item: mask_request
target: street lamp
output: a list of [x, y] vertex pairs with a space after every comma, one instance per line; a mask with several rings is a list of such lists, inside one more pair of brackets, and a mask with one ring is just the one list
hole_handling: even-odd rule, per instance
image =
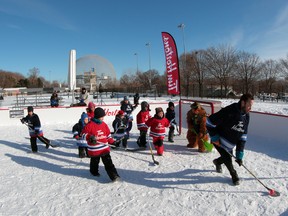
[[151, 72], [151, 56], [150, 45], [152, 45], [148, 42], [149, 43], [146, 43], [147, 48], [148, 47], [149, 61], [149, 74], [150, 72], [149, 77], [149, 83], [151, 89], [151, 81], [152, 77]]
[[138, 73], [138, 53], [134, 53], [134, 54], [136, 57], [136, 64], [137, 68], [136, 72]]
[[[183, 71], [186, 72], [185, 69], [186, 71], [186, 53], [185, 42], [184, 31], [185, 25], [182, 23], [180, 24], [176, 27], [181, 28], [182, 32], [183, 45], [184, 51], [184, 60], [183, 67]], [[187, 97], [188, 99], [189, 91], [189, 78], [188, 72], [183, 74], [186, 74], [187, 78], [186, 79], [186, 85]]]

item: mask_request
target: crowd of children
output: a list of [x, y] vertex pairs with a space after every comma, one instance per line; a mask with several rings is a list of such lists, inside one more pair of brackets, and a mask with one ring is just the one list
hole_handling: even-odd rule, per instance
[[[205, 143], [209, 139], [208, 131], [212, 142], [216, 149], [220, 154], [219, 158], [213, 161], [217, 172], [222, 172], [221, 164], [225, 164], [229, 171], [232, 177], [233, 184], [238, 185], [239, 179], [236, 171], [233, 167], [231, 159], [232, 150], [236, 145], [236, 162], [241, 166], [244, 153], [244, 149], [249, 121], [249, 114], [254, 100], [252, 95], [248, 94], [243, 94], [238, 103], [233, 104], [212, 115], [207, 120], [207, 115], [205, 109], [197, 102], [191, 103], [191, 108], [188, 112], [186, 117], [188, 129], [186, 137], [188, 141], [187, 148], [198, 148], [198, 152], [206, 152]], [[93, 102], [88, 103], [87, 112], [83, 112], [78, 122], [72, 127], [73, 138], [75, 138], [78, 148], [78, 154], [80, 158], [90, 157], [90, 173], [94, 176], [99, 176], [99, 163], [101, 158], [108, 175], [112, 181], [118, 181], [120, 177], [113, 163], [110, 153], [110, 147], [118, 148], [122, 142], [122, 148], [127, 148], [127, 142], [132, 125], [133, 120], [132, 113], [138, 105], [138, 99], [136, 104], [131, 105], [126, 95], [112, 124], [114, 130], [112, 135], [108, 125], [104, 122], [105, 112], [100, 106], [96, 108]], [[137, 115], [137, 128], [140, 134], [137, 140], [138, 146], [145, 149], [147, 142], [147, 132], [150, 128], [149, 136], [151, 136], [153, 145], [159, 156], [162, 156], [164, 152], [164, 140], [166, 133], [166, 128], [169, 128], [168, 137], [168, 142], [174, 142], [174, 132], [177, 125], [175, 118], [174, 102], [169, 102], [165, 115], [162, 107], [157, 107], [153, 118], [150, 114], [150, 106], [146, 101], [142, 101], [140, 110]], [[38, 151], [37, 138], [46, 145], [46, 149], [51, 145], [50, 140], [44, 137], [39, 116], [35, 114], [32, 106], [27, 106], [28, 115], [20, 120], [22, 123], [27, 125], [29, 129], [31, 149], [35, 154]], [[228, 115], [229, 122], [222, 117]], [[237, 121], [243, 121], [243, 123], [237, 125]], [[148, 137], [149, 146], [151, 150], [150, 140]], [[86, 91], [81, 93], [85, 95]], [[241, 130], [237, 127], [243, 127]], [[87, 100], [83, 103], [87, 104]], [[234, 128], [237, 129], [235, 133]]]
[[[116, 115], [112, 125], [114, 131], [111, 134], [109, 127], [104, 121], [105, 111], [100, 107], [96, 107], [93, 102], [89, 102], [86, 111], [81, 114], [81, 118], [79, 120], [72, 128], [73, 137], [76, 141], [78, 148], [78, 154], [79, 158], [90, 157], [90, 171], [92, 175], [97, 176], [99, 175], [98, 169], [100, 160], [101, 157], [108, 175], [113, 182], [120, 178], [110, 156], [110, 147], [117, 148], [122, 144], [122, 148], [127, 148], [127, 144], [129, 137], [129, 133], [132, 127], [133, 118], [132, 113], [138, 105], [138, 101], [135, 105], [130, 104], [129, 98], [125, 96], [121, 104], [120, 109]], [[147, 140], [148, 140], [150, 146], [150, 136], [152, 139], [152, 143], [157, 153], [157, 155], [162, 156], [164, 152], [164, 140], [166, 133], [166, 128], [169, 128], [168, 137], [168, 142], [174, 142], [174, 133], [177, 124], [175, 118], [175, 106], [173, 102], [169, 102], [165, 114], [161, 106], [155, 109], [155, 115], [152, 117], [150, 113], [151, 111], [148, 102], [142, 100], [140, 111], [137, 113], [136, 118], [137, 129], [139, 130], [139, 135], [137, 142], [139, 148], [147, 149]], [[30, 127], [31, 145], [32, 152], [37, 152], [37, 138], [42, 137], [43, 133], [39, 117], [33, 111], [33, 107], [28, 107], [28, 114], [25, 118], [21, 119], [21, 123], [29, 123]], [[199, 119], [194, 117], [192, 123], [188, 111], [187, 120], [189, 130], [187, 136], [189, 143], [186, 147], [199, 147], [199, 152], [204, 152], [205, 150], [202, 143], [194, 139], [198, 133], [206, 137], [206, 131], [199, 130], [203, 127], [196, 127], [195, 125]], [[201, 108], [199, 104], [194, 104], [191, 106], [193, 113], [198, 111]], [[148, 139], [147, 138], [147, 133], [150, 127], [150, 131]], [[206, 117], [204, 112], [203, 117], [206, 122]], [[49, 146], [46, 142], [47, 149]], [[194, 146], [190, 146], [192, 142]]]

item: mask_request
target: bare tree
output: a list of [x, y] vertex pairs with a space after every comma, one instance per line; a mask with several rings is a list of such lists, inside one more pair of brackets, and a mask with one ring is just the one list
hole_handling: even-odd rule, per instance
[[206, 64], [205, 67], [206, 67], [210, 74], [218, 80], [220, 84], [220, 96], [223, 97], [223, 88], [224, 86], [225, 97], [226, 97], [228, 90], [229, 84], [229, 80], [232, 76], [233, 70], [235, 69], [236, 59], [236, 50], [232, 47], [228, 45], [221, 45], [217, 47], [209, 47], [205, 53]]
[[279, 75], [281, 71], [281, 67], [280, 63], [275, 60], [269, 59], [271, 60], [267, 60], [262, 64], [261, 73], [262, 77], [264, 80], [265, 85], [264, 89], [266, 93], [270, 93], [271, 94], [273, 90], [272, 89], [273, 85], [276, 81], [276, 80]]
[[[205, 79], [209, 78], [208, 77], [208, 73], [207, 70], [205, 66], [206, 65], [205, 60], [206, 62], [205, 55], [206, 50], [199, 50], [194, 52], [193, 52], [190, 54], [188, 54], [187, 67], [188, 69], [192, 71], [192, 73], [191, 75], [198, 85], [198, 87], [199, 97], [203, 97], [203, 90]], [[194, 90], [193, 92], [193, 97], [194, 95]]]
[[28, 87], [40, 87], [38, 86], [40, 83], [39, 78], [40, 70], [38, 68], [34, 67], [35, 68], [30, 69], [28, 74], [28, 78], [30, 86]]
[[282, 72], [285, 77], [288, 78], [288, 53], [285, 59], [280, 59], [280, 62], [283, 68], [283, 71]]
[[235, 73], [235, 77], [237, 81], [240, 85], [242, 90], [242, 93], [246, 93], [250, 92], [251, 94], [253, 85], [259, 77], [261, 69], [261, 62], [259, 56], [256, 54], [249, 53], [244, 51], [240, 51], [237, 55], [237, 61]]
[[19, 80], [24, 79], [24, 76], [18, 73], [5, 71], [4, 70], [0, 70], [0, 88], [3, 88], [16, 87], [19, 81]]
[[189, 58], [190, 57], [185, 56], [188, 54], [183, 54], [180, 56], [179, 63], [179, 68], [180, 78], [181, 88], [181, 92], [185, 92], [183, 90], [185, 89], [186, 94], [187, 98], [189, 95], [189, 91], [190, 83], [192, 79], [192, 72], [190, 67], [188, 66], [191, 65], [191, 61], [189, 65]]

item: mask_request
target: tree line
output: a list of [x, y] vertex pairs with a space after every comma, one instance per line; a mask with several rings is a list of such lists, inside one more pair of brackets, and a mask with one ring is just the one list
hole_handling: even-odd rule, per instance
[[[236, 94], [251, 93], [255, 95], [263, 92], [268, 94], [275, 93], [288, 93], [288, 53], [286, 58], [274, 60], [273, 59], [261, 60], [257, 54], [244, 51], [240, 51], [229, 45], [220, 45], [218, 46], [212, 46], [206, 49], [193, 51], [181, 54], [179, 58], [179, 63], [181, 90], [182, 96], [205, 97], [214, 97], [213, 93], [217, 88], [221, 97], [227, 97], [229, 92], [233, 90]], [[166, 79], [166, 72], [160, 74], [155, 68], [147, 71], [125, 71], [125, 74], [121, 76], [119, 80], [110, 80], [101, 87], [101, 91], [118, 92], [132, 92], [162, 94], [167, 94]], [[27, 78], [19, 73], [11, 72], [0, 70], [0, 74], [1, 78], [0, 83], [0, 88], [17, 87], [39, 88], [44, 87], [59, 87], [60, 83], [58, 81], [48, 82], [45, 78], [40, 76], [40, 70], [34, 67], [30, 69]], [[61, 83], [62, 87], [67, 87], [67, 83]]]
[[[179, 58], [179, 63], [181, 90], [183, 96], [204, 97], [211, 97], [215, 96], [226, 97], [231, 90], [236, 94], [251, 93], [255, 95], [262, 93], [270, 94], [275, 93], [288, 93], [288, 54], [286, 58], [275, 60], [271, 59], [265, 60], [261, 60], [257, 54], [244, 51], [240, 51], [229, 45], [221, 45], [217, 46], [212, 46], [204, 50], [194, 50], [190, 52], [181, 54]], [[166, 93], [166, 74], [160, 76], [157, 70], [143, 72], [127, 73], [120, 78], [120, 83], [119, 87], [129, 92], [138, 90], [138, 92], [145, 91], [148, 87], [153, 90], [153, 86], [160, 93]], [[218, 89], [219, 94], [214, 96], [213, 92]], [[149, 86], [149, 80], [151, 77], [151, 86]]]

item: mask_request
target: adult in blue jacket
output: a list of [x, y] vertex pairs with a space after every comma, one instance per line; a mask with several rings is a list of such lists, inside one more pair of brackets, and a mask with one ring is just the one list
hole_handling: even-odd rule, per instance
[[239, 178], [237, 173], [233, 166], [232, 161], [231, 155], [234, 147], [236, 146], [236, 161], [240, 167], [241, 166], [244, 153], [245, 144], [247, 139], [247, 135], [249, 122], [249, 113], [253, 104], [254, 100], [253, 96], [248, 93], [242, 95], [238, 103], [234, 103], [222, 109], [218, 112], [209, 116], [206, 125], [212, 142], [219, 153], [220, 157], [212, 161], [216, 167], [216, 172], [222, 173], [222, 169], [221, 165], [224, 163], [230, 173], [234, 185], [239, 185]]

